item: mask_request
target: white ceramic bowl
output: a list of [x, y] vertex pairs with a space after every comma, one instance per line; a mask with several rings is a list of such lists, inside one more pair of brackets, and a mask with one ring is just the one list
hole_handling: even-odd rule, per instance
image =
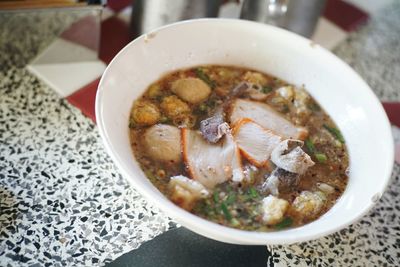
[[[177, 23], [158, 29], [151, 33], [138, 38], [126, 46], [113, 60], [103, 74], [97, 93], [96, 106], [96, 116], [101, 136], [108, 152], [126, 179], [141, 193], [168, 215], [184, 226], [199, 234], [224, 242], [240, 244], [286, 244], [314, 239], [335, 232], [358, 220], [378, 201], [390, 179], [394, 158], [394, 151], [390, 125], [381, 104], [366, 83], [347, 65], [328, 51], [306, 39], [284, 30], [270, 26], [246, 21], [219, 19], [203, 19]], [[140, 168], [131, 151], [128, 134], [128, 120], [133, 101], [143, 93], [148, 85], [168, 72], [202, 64], [213, 64], [243, 66], [274, 75], [296, 85], [304, 84], [310, 93], [323, 107], [338, 125], [344, 135], [350, 156], [350, 177], [348, 185], [343, 195], [334, 207], [316, 221], [298, 228], [268, 233], [253, 232], [238, 230], [222, 226], [200, 218], [176, 206], [160, 193], [149, 181]]]

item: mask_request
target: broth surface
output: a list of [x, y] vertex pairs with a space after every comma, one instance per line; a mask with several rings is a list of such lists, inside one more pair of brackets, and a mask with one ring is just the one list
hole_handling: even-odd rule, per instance
[[[176, 204], [196, 215], [219, 224], [240, 229], [256, 231], [274, 231], [303, 225], [316, 219], [328, 211], [335, 203], [345, 190], [348, 180], [347, 172], [349, 161], [345, 142], [338, 128], [328, 115], [308, 93], [304, 87], [297, 87], [273, 76], [250, 69], [228, 66], [207, 65], [180, 70], [169, 73], [151, 85], [142, 96], [133, 105], [129, 123], [129, 127], [132, 150], [147, 177], [159, 190]], [[277, 159], [287, 162], [285, 156], [292, 152], [300, 169], [304, 167], [305, 171], [293, 172], [273, 162], [273, 153], [263, 152], [264, 146], [253, 143], [261, 140], [276, 150], [271, 140], [279, 140], [282, 144], [287, 141], [288, 147]], [[203, 131], [200, 133], [201, 122], [211, 117], [220, 119], [222, 115], [223, 120], [216, 124], [220, 126], [225, 121], [229, 127], [219, 127], [217, 133], [208, 138], [221, 138], [216, 143], [210, 142]], [[208, 176], [202, 173], [211, 169], [221, 165], [214, 170], [221, 181], [205, 180]], [[314, 164], [306, 169], [298, 156], [303, 152], [301, 160], [308, 156]], [[267, 114], [255, 109], [273, 110], [271, 118], [265, 117], [265, 124], [260, 114]], [[232, 122], [234, 112], [250, 114]], [[283, 131], [289, 128], [300, 133], [296, 137], [284, 135], [294, 135]], [[277, 176], [278, 186], [267, 183], [273, 180], [272, 176]], [[234, 178], [235, 170], [239, 170], [241, 178]], [[270, 122], [277, 124], [276, 129], [270, 129]], [[252, 110], [246, 113], [239, 104]], [[286, 139], [302, 139], [301, 142], [293, 142]], [[279, 127], [281, 123], [288, 123], [288, 127]], [[203, 161], [208, 170], [202, 170]], [[192, 185], [187, 178], [196, 183]], [[294, 165], [288, 168], [294, 170]], [[180, 177], [175, 180], [170, 177]], [[282, 132], [276, 131], [282, 128]]]

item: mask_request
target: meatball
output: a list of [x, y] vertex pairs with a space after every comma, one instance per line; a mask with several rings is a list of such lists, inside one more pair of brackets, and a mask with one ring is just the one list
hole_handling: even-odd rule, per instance
[[173, 82], [171, 86], [171, 91], [178, 95], [182, 99], [192, 104], [197, 104], [205, 100], [210, 96], [211, 90], [209, 86], [203, 81], [201, 79], [189, 77], [190, 78], [185, 78], [179, 79]]
[[176, 127], [168, 125], [161, 124], [157, 124], [147, 129], [144, 134], [143, 142], [146, 152], [152, 159], [160, 161], [176, 163], [180, 161], [181, 156], [180, 135], [180, 130]]
[[147, 101], [143, 100], [136, 103], [133, 108], [132, 112], [132, 116], [135, 122], [136, 123], [140, 125], [151, 125], [155, 124], [159, 121], [160, 117], [160, 112], [157, 106], [149, 101]]

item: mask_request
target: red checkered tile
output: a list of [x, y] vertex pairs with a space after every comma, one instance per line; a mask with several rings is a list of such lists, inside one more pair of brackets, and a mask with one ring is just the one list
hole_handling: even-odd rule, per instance
[[324, 13], [324, 17], [331, 21], [341, 28], [347, 31], [354, 31], [358, 27], [363, 24], [368, 20], [369, 16], [368, 14], [355, 6], [346, 2], [339, 0], [328, 0], [326, 6]]
[[97, 89], [100, 79], [101, 78], [99, 78], [67, 97], [67, 100], [73, 105], [79, 108], [82, 112], [85, 115], [91, 119], [95, 122], [96, 122], [95, 111], [95, 101]]
[[126, 44], [130, 42], [131, 39], [129, 33], [129, 26], [125, 22], [114, 16], [109, 18], [102, 22], [101, 27], [100, 49], [99, 56], [101, 60], [108, 64], [113, 58]]
[[116, 12], [119, 12], [125, 8], [131, 5], [134, 0], [108, 0], [107, 3], [107, 5], [108, 7]]

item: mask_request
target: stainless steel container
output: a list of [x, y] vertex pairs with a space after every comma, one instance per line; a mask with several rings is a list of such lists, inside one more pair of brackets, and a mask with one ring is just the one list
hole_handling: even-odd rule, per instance
[[166, 0], [135, 0], [133, 3], [133, 8], [131, 22], [131, 28], [132, 36], [135, 37], [146, 32], [148, 32], [156, 28], [164, 25], [182, 20], [206, 17], [217, 17], [219, 9], [222, 0]]
[[326, 0], [244, 0], [241, 12], [240, 18], [250, 20], [271, 24], [280, 27], [284, 28], [309, 38], [313, 33], [317, 23], [325, 5]]

